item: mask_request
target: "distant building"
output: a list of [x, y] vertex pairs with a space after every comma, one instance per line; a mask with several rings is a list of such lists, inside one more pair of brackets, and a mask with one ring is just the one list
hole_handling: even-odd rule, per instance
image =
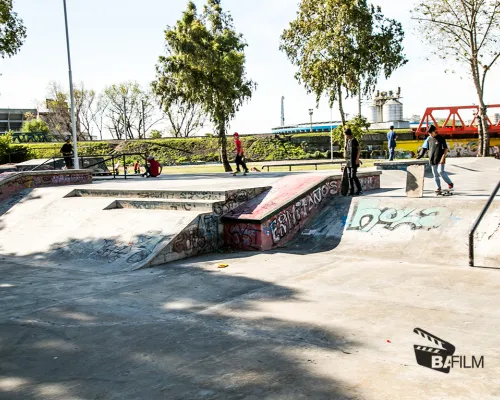
[[35, 109], [18, 109], [0, 108], [0, 134], [4, 133], [10, 130], [15, 132], [19, 132], [23, 124], [26, 120], [25, 115], [29, 113], [36, 116], [38, 111]]

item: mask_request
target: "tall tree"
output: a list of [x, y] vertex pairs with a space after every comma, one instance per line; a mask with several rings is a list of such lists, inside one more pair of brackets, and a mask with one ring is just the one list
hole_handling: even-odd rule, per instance
[[[46, 112], [41, 113], [42, 118], [45, 120], [49, 127], [50, 131], [57, 139], [61, 140], [72, 131], [70, 110], [69, 103], [69, 94], [62, 89], [61, 85], [54, 81], [49, 82], [45, 104]], [[80, 134], [79, 124], [77, 124], [77, 134]]]
[[500, 57], [500, 47], [498, 42], [500, 35], [500, 0], [426, 0], [418, 5], [413, 12], [413, 18], [418, 21], [425, 40], [434, 47], [436, 56], [444, 60], [448, 60], [454, 63], [460, 63], [468, 67], [473, 82], [475, 87], [479, 104], [479, 147], [478, 156], [488, 156], [490, 151], [489, 141], [487, 109], [484, 99], [484, 94], [487, 76], [493, 66]]
[[170, 106], [165, 112], [165, 113], [170, 124], [170, 133], [175, 137], [188, 137], [197, 133], [204, 125], [206, 117], [200, 105], [192, 104], [183, 105], [178, 102], [174, 102]]
[[138, 83], [134, 82], [125, 82], [107, 87], [104, 91], [108, 106], [106, 110], [107, 124], [109, 130], [113, 137], [120, 139], [132, 139], [137, 138], [141, 139], [145, 138], [145, 134], [157, 123], [163, 119], [157, 112], [152, 94], [141, 89]]
[[90, 89], [86, 89], [84, 83], [82, 82], [74, 88], [75, 110], [77, 121], [77, 125], [81, 127], [80, 132], [88, 134], [89, 139], [92, 140], [92, 134], [94, 126], [93, 121], [93, 115], [95, 111], [96, 93], [95, 91]]
[[403, 52], [402, 42], [404, 35], [401, 23], [383, 16], [381, 8], [366, 4], [366, 0], [301, 0], [296, 18], [282, 34], [280, 49], [285, 52], [290, 61], [299, 69], [294, 78], [304, 85], [308, 93], [315, 93], [317, 105], [323, 95], [327, 95], [331, 108], [336, 100], [339, 104], [339, 109], [343, 125], [347, 122], [342, 102], [344, 95], [348, 98], [357, 95], [363, 86], [363, 93], [367, 95], [373, 92], [382, 71], [386, 79], [399, 67], [407, 62]]
[[0, 0], [0, 55], [2, 58], [11, 57], [17, 53], [23, 44], [26, 37], [26, 29], [23, 24], [23, 22], [13, 10], [12, 0]]
[[236, 32], [231, 15], [223, 11], [220, 0], [207, 0], [203, 13], [199, 14], [194, 3], [190, 1], [182, 17], [174, 27], [167, 27], [165, 32], [166, 56], [160, 56], [157, 66], [157, 79], [152, 84], [153, 90], [166, 112], [175, 101], [186, 106], [198, 104], [209, 117], [216, 130], [220, 142], [221, 156], [225, 171], [232, 171], [227, 155], [227, 148], [226, 130], [230, 121], [246, 100], [250, 99], [257, 84], [247, 78], [245, 67], [245, 55], [244, 50], [247, 45], [242, 35]]

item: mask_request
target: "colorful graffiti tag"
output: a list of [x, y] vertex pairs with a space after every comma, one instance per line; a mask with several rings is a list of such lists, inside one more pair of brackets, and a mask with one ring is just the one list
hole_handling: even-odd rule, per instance
[[384, 207], [377, 204], [372, 201], [365, 201], [361, 200], [356, 207], [351, 221], [348, 225], [347, 230], [358, 230], [364, 232], [369, 232], [378, 225], [389, 230], [394, 230], [402, 226], [408, 226], [411, 230], [422, 229], [430, 230], [440, 227], [444, 219], [450, 216], [450, 212], [444, 207], [434, 207], [421, 209], [411, 208], [398, 209], [390, 207]]

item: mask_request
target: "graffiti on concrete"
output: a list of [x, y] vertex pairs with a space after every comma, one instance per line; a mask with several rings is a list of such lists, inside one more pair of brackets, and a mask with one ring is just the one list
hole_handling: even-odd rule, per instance
[[366, 202], [360, 201], [356, 207], [352, 220], [348, 226], [347, 230], [358, 230], [364, 232], [369, 232], [378, 225], [389, 230], [394, 230], [402, 226], [409, 226], [411, 230], [423, 229], [429, 230], [441, 227], [444, 218], [450, 215], [449, 211], [444, 207], [434, 207], [422, 209], [410, 208], [399, 209], [379, 206], [370, 201]]
[[216, 250], [219, 243], [219, 222], [217, 217], [213, 215], [200, 215], [195, 222], [185, 229], [174, 239], [173, 246], [173, 251], [176, 253], [188, 253], [189, 255], [200, 254]]
[[21, 173], [10, 175], [10, 180], [8, 176], [0, 182], [0, 200], [9, 197], [15, 193], [24, 189], [39, 187], [56, 185], [79, 184], [86, 184], [92, 182], [92, 177], [90, 173], [74, 174], [76, 173], [66, 174], [60, 172], [51, 174], [43, 173], [34, 173]]
[[143, 235], [138, 235], [133, 241], [129, 243], [130, 252], [133, 254], [127, 258], [127, 263], [132, 264], [140, 262], [144, 260], [150, 256], [153, 252], [157, 245], [166, 240], [169, 236], [164, 236], [161, 231], [150, 231]]
[[256, 224], [246, 223], [237, 223], [229, 226], [226, 230], [226, 243], [237, 247], [242, 249], [253, 250], [259, 250], [258, 241], [259, 233], [261, 232], [260, 225]]
[[319, 187], [283, 210], [274, 217], [269, 223], [269, 227], [271, 231], [273, 243], [277, 244], [279, 242], [296, 228], [310, 216], [313, 209], [317, 209], [324, 201], [328, 197], [337, 195], [339, 192], [339, 188], [340, 184], [339, 180], [330, 180]]
[[226, 214], [235, 209], [249, 200], [254, 198], [269, 188], [250, 188], [248, 189], [241, 189], [233, 191], [226, 192], [226, 199], [224, 203], [219, 203], [214, 205], [214, 211], [215, 215], [220, 216]]

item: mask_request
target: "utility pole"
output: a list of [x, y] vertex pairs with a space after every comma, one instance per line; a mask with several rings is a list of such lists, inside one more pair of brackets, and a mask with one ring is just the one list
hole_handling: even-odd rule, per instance
[[286, 97], [282, 96], [281, 101], [281, 127], [284, 127], [285, 123], [284, 105], [284, 102], [285, 98]]
[[127, 139], [127, 133], [128, 129], [127, 124], [126, 104], [126, 98], [124, 95], [123, 102], [123, 110], [124, 116], [123, 114], [124, 122], [124, 135], [125, 142]]
[[358, 108], [359, 106], [358, 114], [360, 118], [362, 115], [362, 103], [361, 86], [361, 80], [359, 85], [358, 92]]
[[63, 0], [64, 11], [65, 25], [66, 34], [67, 54], [68, 60], [69, 78], [70, 94], [71, 108], [72, 130], [73, 143], [74, 161], [74, 169], [79, 169], [79, 164], [77, 139], [76, 128], [75, 107], [73, 85], [70, 49], [68, 24], [66, 0]]
[[331, 135], [330, 139], [331, 157], [332, 162], [333, 160], [333, 106], [330, 108], [331, 112], [331, 116], [330, 120], [331, 124]]
[[312, 123], [313, 111], [314, 111], [313, 109], [309, 109], [310, 121], [310, 132], [312, 132]]
[[141, 102], [142, 108], [143, 132], [143, 139], [146, 139], [146, 125], [145, 112], [145, 108], [144, 99], [142, 99]]

